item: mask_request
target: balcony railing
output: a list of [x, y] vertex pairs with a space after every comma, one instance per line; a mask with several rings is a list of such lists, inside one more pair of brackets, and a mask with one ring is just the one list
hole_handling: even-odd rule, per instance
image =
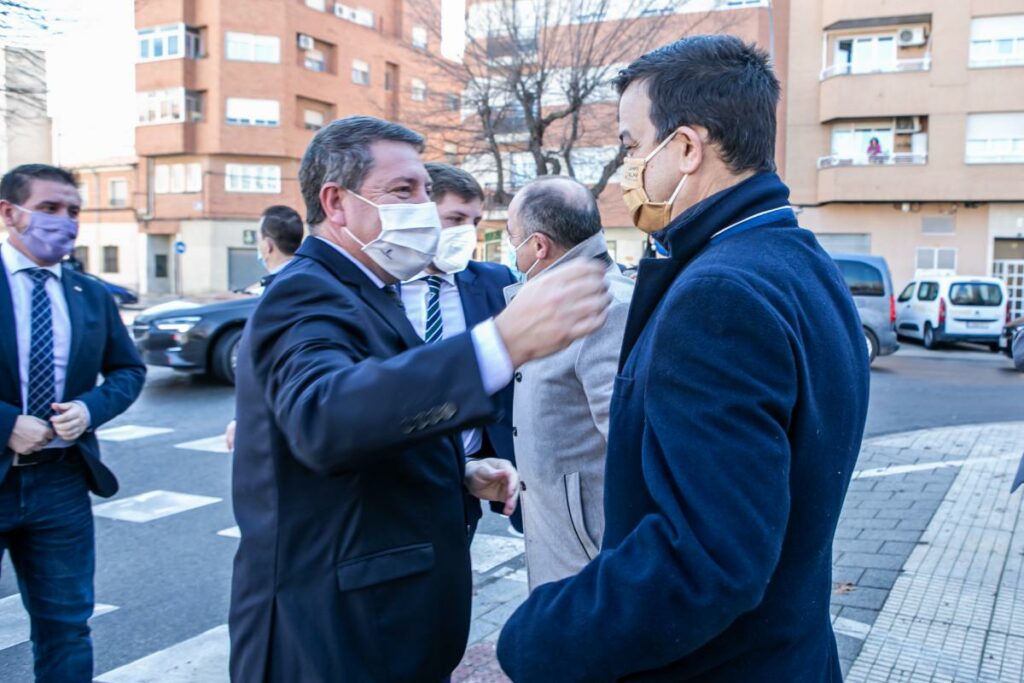
[[974, 56], [970, 57], [969, 68], [993, 68], [1015, 66], [1024, 66], [1024, 55], [1009, 55], [1005, 56], [980, 57]]
[[927, 163], [927, 154], [915, 153], [895, 153], [891, 154], [865, 155], [854, 157], [835, 155], [831, 155], [820, 157], [817, 162], [817, 167], [821, 169], [848, 166], [891, 166], [922, 165]]
[[867, 68], [850, 64], [834, 64], [822, 70], [819, 78], [823, 81], [837, 76], [856, 75], [862, 75], [886, 73], [929, 71], [931, 62], [930, 54], [922, 58], [897, 60], [886, 64], [882, 64]]
[[970, 164], [1024, 164], [1024, 153], [1008, 153], [1006, 154], [968, 154], [965, 158], [965, 163]]

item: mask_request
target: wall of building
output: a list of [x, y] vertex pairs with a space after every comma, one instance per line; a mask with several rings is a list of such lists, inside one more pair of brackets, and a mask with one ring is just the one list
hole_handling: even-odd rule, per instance
[[251, 249], [255, 260], [256, 243], [246, 239], [246, 231], [255, 231], [258, 227], [258, 220], [196, 220], [182, 222], [176, 239], [185, 243], [187, 251], [176, 260], [180, 267], [180, 284], [183, 294], [195, 294], [228, 290], [228, 257], [230, 248]]

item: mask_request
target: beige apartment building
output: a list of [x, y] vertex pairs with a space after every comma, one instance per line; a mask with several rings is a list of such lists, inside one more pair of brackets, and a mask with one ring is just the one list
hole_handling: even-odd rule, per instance
[[803, 225], [815, 231], [829, 250], [877, 254], [887, 258], [897, 291], [919, 271], [942, 271], [968, 275], [998, 275], [1007, 279], [1014, 314], [1024, 316], [1024, 2], [1016, 0], [817, 0], [793, 4], [790, 26], [784, 174]]

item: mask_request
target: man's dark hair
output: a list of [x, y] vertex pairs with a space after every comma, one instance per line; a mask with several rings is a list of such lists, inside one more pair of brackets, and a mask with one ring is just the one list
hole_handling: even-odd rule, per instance
[[422, 153], [424, 141], [423, 137], [403, 126], [368, 116], [350, 116], [332, 122], [319, 130], [308, 145], [300, 165], [299, 181], [307, 212], [306, 221], [312, 227], [324, 221], [326, 217], [320, 204], [320, 191], [325, 183], [334, 182], [347, 189], [358, 191], [374, 163], [369, 147], [376, 141], [392, 141], [408, 143]]
[[453, 194], [467, 202], [476, 199], [483, 200], [484, 196], [482, 187], [471, 174], [457, 167], [443, 163], [432, 162], [424, 164], [432, 182], [431, 198], [435, 203], [440, 201], [448, 194]]
[[20, 205], [26, 202], [31, 194], [31, 181], [36, 180], [49, 180], [67, 184], [74, 187], [78, 185], [75, 175], [70, 171], [59, 167], [43, 164], [25, 164], [14, 168], [5, 174], [0, 182], [0, 199]]
[[304, 227], [300, 214], [290, 207], [282, 205], [275, 205], [266, 209], [262, 215], [262, 220], [260, 228], [262, 236], [270, 238], [281, 251], [289, 256], [294, 254], [299, 247], [303, 237]]
[[577, 181], [566, 176], [541, 176], [531, 181], [519, 190], [519, 202], [518, 217], [523, 229], [523, 240], [535, 231], [546, 235], [562, 248], [570, 249], [603, 230], [598, 205], [591, 192]]
[[659, 143], [682, 125], [700, 125], [707, 129], [709, 141], [718, 147], [723, 160], [733, 172], [775, 170], [776, 110], [780, 95], [780, 84], [772, 69], [767, 53], [730, 35], [705, 35], [684, 38], [645, 54], [619, 73], [613, 81], [620, 95], [634, 82], [645, 84], [651, 103], [649, 118], [656, 128]]

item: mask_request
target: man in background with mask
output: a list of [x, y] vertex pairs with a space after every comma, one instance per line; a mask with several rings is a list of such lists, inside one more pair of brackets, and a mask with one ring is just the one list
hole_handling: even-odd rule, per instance
[[512, 465], [498, 458], [465, 461], [461, 433], [499, 418], [499, 393], [511, 380], [514, 366], [558, 351], [603, 324], [608, 297], [601, 267], [584, 263], [555, 274], [553, 288], [526, 287], [503, 313], [453, 337], [425, 344], [406, 318], [395, 285], [420, 273], [436, 257], [441, 221], [429, 195], [429, 177], [419, 158], [424, 138], [402, 126], [364, 115], [334, 121], [314, 134], [298, 171], [311, 234], [259, 302], [243, 337], [238, 357], [237, 396], [263, 399], [237, 402], [238, 429], [233, 470], [233, 502], [241, 537], [234, 568], [230, 614], [231, 674], [234, 681], [376, 681], [436, 683], [446, 678], [460, 661], [468, 635], [472, 586], [464, 489], [483, 499], [502, 501], [508, 514], [515, 507], [519, 480]]
[[765, 53], [727, 35], [688, 37], [639, 58], [618, 75], [620, 136], [628, 152], [622, 186], [635, 224], [665, 246], [669, 257], [642, 261], [626, 328], [611, 410], [605, 493], [605, 531], [601, 553], [575, 577], [538, 587], [508, 621], [498, 643], [498, 659], [514, 681], [580, 681], [839, 681], [841, 673], [830, 617], [832, 539], [859, 450], [867, 412], [869, 373], [858, 314], [842, 277], [811, 231], [799, 226], [773, 162], [779, 85]]
[[[428, 344], [455, 336], [500, 313], [505, 307], [504, 288], [517, 281], [511, 271], [503, 265], [472, 260], [477, 244], [477, 227], [483, 215], [483, 190], [477, 181], [465, 171], [444, 163], [426, 163], [425, 167], [430, 177], [432, 201], [436, 203], [441, 222], [441, 232], [436, 256], [421, 274], [401, 285], [401, 293], [406, 315], [418, 335]], [[512, 429], [512, 382], [495, 396], [501, 405], [502, 418], [483, 427], [465, 431], [462, 436], [465, 456], [474, 458], [499, 457], [514, 464]], [[467, 495], [471, 536], [481, 516], [480, 501]], [[511, 516], [513, 526], [522, 526], [518, 508]], [[504, 506], [503, 502], [491, 502], [494, 512], [502, 513]]]
[[[613, 300], [605, 325], [562, 351], [516, 368], [514, 405], [515, 449], [522, 484], [520, 502], [524, 523], [529, 588], [577, 574], [598, 552], [604, 525], [603, 504], [605, 459], [607, 446], [609, 407], [634, 282], [619, 271], [609, 254], [596, 201], [588, 189], [572, 178], [546, 175], [528, 183], [518, 191], [509, 206], [507, 234], [519, 267], [529, 281], [543, 287], [560, 268], [577, 261], [597, 261], [605, 266]], [[507, 298], [514, 299], [521, 284], [506, 289]]]
[[31, 625], [35, 680], [56, 683], [93, 680], [93, 653], [88, 621], [94, 606], [95, 542], [89, 491], [105, 498], [116, 494], [119, 485], [113, 474], [102, 464], [95, 430], [127, 409], [140, 394], [146, 372], [112, 298], [102, 284], [60, 264], [74, 249], [81, 203], [74, 176], [66, 170], [38, 163], [15, 167], [0, 179], [0, 213], [9, 233], [0, 250], [0, 432], [0, 557], [9, 550]]

